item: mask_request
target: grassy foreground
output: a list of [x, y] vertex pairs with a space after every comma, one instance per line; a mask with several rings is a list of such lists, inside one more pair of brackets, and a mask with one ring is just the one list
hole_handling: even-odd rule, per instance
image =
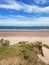
[[1, 39], [0, 42], [0, 65], [46, 65], [43, 61], [39, 59], [38, 54], [42, 54], [40, 55], [44, 56], [42, 48], [42, 43], [40, 42], [36, 42], [30, 43], [26, 41], [27, 42], [22, 42], [24, 41], [17, 43], [19, 44], [9, 46], [9, 42], [10, 43], [8, 40], [5, 40]]

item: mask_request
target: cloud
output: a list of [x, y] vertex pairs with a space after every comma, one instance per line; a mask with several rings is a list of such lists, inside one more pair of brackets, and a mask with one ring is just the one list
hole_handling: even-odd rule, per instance
[[26, 16], [18, 15], [17, 14], [16, 18], [26, 18]]
[[34, 0], [36, 4], [45, 4], [47, 1], [48, 0]]
[[13, 15], [12, 14], [8, 15], [4, 16], [6, 15], [0, 15], [0, 19], [15, 19], [21, 21], [26, 20], [30, 21], [28, 20], [32, 20], [32, 16], [31, 18], [27, 16], [21, 15]]
[[[0, 20], [0, 27], [1, 25], [8, 26], [36, 26], [34, 25], [39, 26], [49, 26], [49, 17], [39, 17], [35, 19], [32, 19], [32, 21], [28, 21], [26, 20], [22, 21], [18, 21], [15, 19], [8, 19], [2, 20], [4, 19]], [[5, 25], [5, 23], [6, 23], [6, 24]]]
[[11, 3], [10, 1], [8, 5], [6, 4], [2, 4], [1, 3], [0, 8], [11, 9], [19, 10], [23, 7], [19, 4], [17, 3], [11, 1]]
[[[19, 3], [14, 0], [6, 0], [6, 2], [10, 3], [8, 5], [7, 4], [0, 4], [0, 8], [5, 8], [5, 9], [14, 9], [14, 10], [18, 10], [18, 11], [21, 10], [28, 13], [32, 13], [33, 12], [33, 13], [43, 13], [44, 12], [44, 13], [49, 13], [49, 6], [48, 7], [43, 7], [42, 9], [41, 7], [35, 5], [29, 5], [24, 3]], [[46, 0], [44, 0], [44, 3]], [[37, 1], [37, 0], [36, 1]], [[41, 1], [41, 0], [40, 0]], [[42, 1], [43, 1], [43, 0]]]
[[44, 7], [42, 8], [35, 5], [31, 5], [33, 6], [25, 4], [24, 5], [24, 11], [28, 12], [29, 13], [33, 13], [31, 12], [38, 13], [43, 13], [41, 12], [45, 13], [49, 13], [49, 5], [48, 7]]

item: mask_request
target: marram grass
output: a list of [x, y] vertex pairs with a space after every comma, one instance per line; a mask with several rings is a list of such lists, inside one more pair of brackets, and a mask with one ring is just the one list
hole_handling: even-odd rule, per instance
[[[1, 43], [0, 41], [0, 65], [46, 65], [40, 58], [39, 60], [38, 53], [42, 55], [43, 56], [44, 55], [42, 49], [42, 43], [40, 42], [35, 42], [31, 43], [27, 42], [19, 42], [18, 44], [12, 45], [10, 47], [9, 42], [8, 43], [7, 40], [5, 44], [5, 40], [1, 40], [4, 42]], [[6, 45], [6, 43], [7, 43], [7, 44]], [[40, 43], [40, 44], [39, 45], [39, 43]]]

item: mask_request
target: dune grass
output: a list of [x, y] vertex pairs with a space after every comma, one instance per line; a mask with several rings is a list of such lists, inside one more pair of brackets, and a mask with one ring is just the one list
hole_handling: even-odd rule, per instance
[[[43, 57], [42, 44], [41, 42], [36, 42], [38, 41], [32, 43], [26, 42], [20, 42], [17, 44], [9, 46], [10, 45], [6, 46], [8, 45], [4, 43], [4, 45], [2, 46], [0, 46], [0, 65], [47, 65], [41, 60], [40, 60], [37, 54], [40, 53]], [[3, 44], [3, 43], [2, 42], [2, 44]]]
[[47, 48], [48, 49], [49, 49], [49, 45], [43, 44], [43, 46]]

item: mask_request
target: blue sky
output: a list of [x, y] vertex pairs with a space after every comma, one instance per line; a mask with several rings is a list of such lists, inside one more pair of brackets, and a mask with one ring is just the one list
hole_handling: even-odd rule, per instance
[[49, 26], [49, 0], [0, 0], [0, 26]]

